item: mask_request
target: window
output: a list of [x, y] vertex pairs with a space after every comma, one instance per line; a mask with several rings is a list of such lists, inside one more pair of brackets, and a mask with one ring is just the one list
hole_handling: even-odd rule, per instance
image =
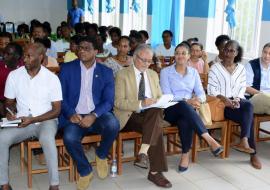
[[232, 30], [231, 34], [231, 38], [237, 40], [241, 45], [244, 49], [245, 56], [248, 57], [253, 57], [257, 56], [259, 40], [259, 33], [261, 17], [262, 1], [260, 0], [243, 0], [239, 1], [236, 1], [235, 15], [237, 23], [236, 27]]
[[[232, 39], [237, 40], [244, 49], [244, 56], [248, 58], [252, 58], [257, 56], [258, 52], [259, 37], [261, 17], [262, 7], [262, 0], [237, 0], [236, 2], [235, 9], [236, 27], [231, 30], [228, 26], [226, 19], [227, 14], [224, 11], [227, 5], [227, 0], [221, 1], [216, 1], [216, 11], [214, 24], [213, 31], [216, 37], [221, 34], [225, 34], [229, 35]], [[210, 51], [216, 51], [216, 47], [213, 45]]]

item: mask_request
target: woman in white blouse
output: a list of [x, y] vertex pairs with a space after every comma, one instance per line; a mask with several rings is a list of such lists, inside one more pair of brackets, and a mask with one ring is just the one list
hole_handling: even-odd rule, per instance
[[251, 163], [253, 167], [259, 169], [261, 168], [261, 164], [256, 154], [256, 150], [254, 138], [253, 119], [253, 107], [250, 101], [246, 100], [244, 96], [246, 89], [246, 75], [244, 66], [240, 62], [242, 58], [243, 52], [242, 48], [237, 41], [231, 40], [226, 43], [224, 50], [224, 56], [223, 61], [217, 63], [212, 66], [209, 72], [208, 86], [207, 90], [209, 95], [216, 96], [224, 102], [225, 106], [224, 115], [226, 119], [229, 119], [235, 122], [240, 123], [241, 127], [241, 137], [240, 143], [234, 146], [235, 149], [242, 152], [247, 153], [251, 155]]

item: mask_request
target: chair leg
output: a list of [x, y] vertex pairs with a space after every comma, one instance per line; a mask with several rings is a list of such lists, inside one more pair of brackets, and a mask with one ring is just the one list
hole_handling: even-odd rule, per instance
[[24, 146], [24, 142], [21, 142], [20, 145], [20, 160], [21, 174], [22, 176], [24, 173], [24, 168], [25, 154]]
[[227, 127], [227, 138], [226, 142], [227, 140], [226, 145], [226, 150], [225, 157], [228, 158], [230, 153], [229, 154], [230, 149], [231, 139], [231, 130], [232, 126], [230, 121], [229, 120]]
[[259, 142], [260, 140], [260, 122], [258, 121], [258, 117], [255, 116], [254, 119], [255, 137], [256, 142]]
[[221, 129], [221, 145], [223, 146], [224, 150], [220, 156], [223, 160], [226, 156], [226, 152], [228, 147], [227, 146], [227, 124], [225, 124]]
[[27, 146], [28, 151], [27, 162], [28, 174], [27, 172], [28, 182], [28, 187], [31, 188], [32, 188], [32, 148], [29, 144], [29, 142]]
[[117, 161], [118, 175], [122, 175], [122, 154], [121, 156], [122, 152], [122, 138], [120, 133], [117, 139]]
[[194, 132], [193, 138], [192, 153], [192, 162], [197, 162], [197, 149], [198, 135], [197, 136]]

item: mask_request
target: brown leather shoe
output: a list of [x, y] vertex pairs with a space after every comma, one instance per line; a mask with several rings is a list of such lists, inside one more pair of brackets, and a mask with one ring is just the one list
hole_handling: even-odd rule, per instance
[[262, 165], [259, 159], [256, 155], [251, 155], [250, 158], [250, 162], [252, 166], [256, 169], [261, 169], [262, 167]]
[[172, 185], [166, 178], [161, 172], [155, 173], [157, 174], [152, 174], [150, 171], [148, 175], [148, 180], [149, 180], [155, 184], [156, 185], [160, 187], [167, 188], [171, 188], [172, 186]]
[[50, 186], [49, 189], [50, 190], [59, 190], [59, 186], [57, 185], [52, 185], [54, 186]]
[[149, 165], [149, 163], [148, 156], [143, 153], [142, 153], [137, 156], [135, 162], [134, 160], [134, 165], [144, 169], [148, 169]]

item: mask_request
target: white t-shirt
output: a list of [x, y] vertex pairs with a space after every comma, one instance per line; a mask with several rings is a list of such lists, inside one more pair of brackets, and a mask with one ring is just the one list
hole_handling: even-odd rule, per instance
[[11, 72], [8, 77], [5, 88], [4, 97], [11, 99], [16, 99], [17, 103], [17, 117], [33, 115], [35, 117], [43, 114], [51, 110], [52, 108], [51, 102], [60, 101], [62, 100], [62, 94], [60, 81], [56, 75], [44, 67], [42, 65], [40, 70], [37, 75], [33, 79], [28, 73], [24, 66]]
[[169, 49], [166, 49], [164, 45], [165, 44], [160, 44], [160, 45], [156, 47], [155, 52], [156, 56], [174, 56], [175, 47], [172, 45], [171, 46]]
[[112, 43], [111, 43], [107, 45], [106, 44], [105, 49], [106, 49], [110, 51], [111, 55], [114, 55], [112, 56], [117, 55], [117, 48], [113, 47]]

